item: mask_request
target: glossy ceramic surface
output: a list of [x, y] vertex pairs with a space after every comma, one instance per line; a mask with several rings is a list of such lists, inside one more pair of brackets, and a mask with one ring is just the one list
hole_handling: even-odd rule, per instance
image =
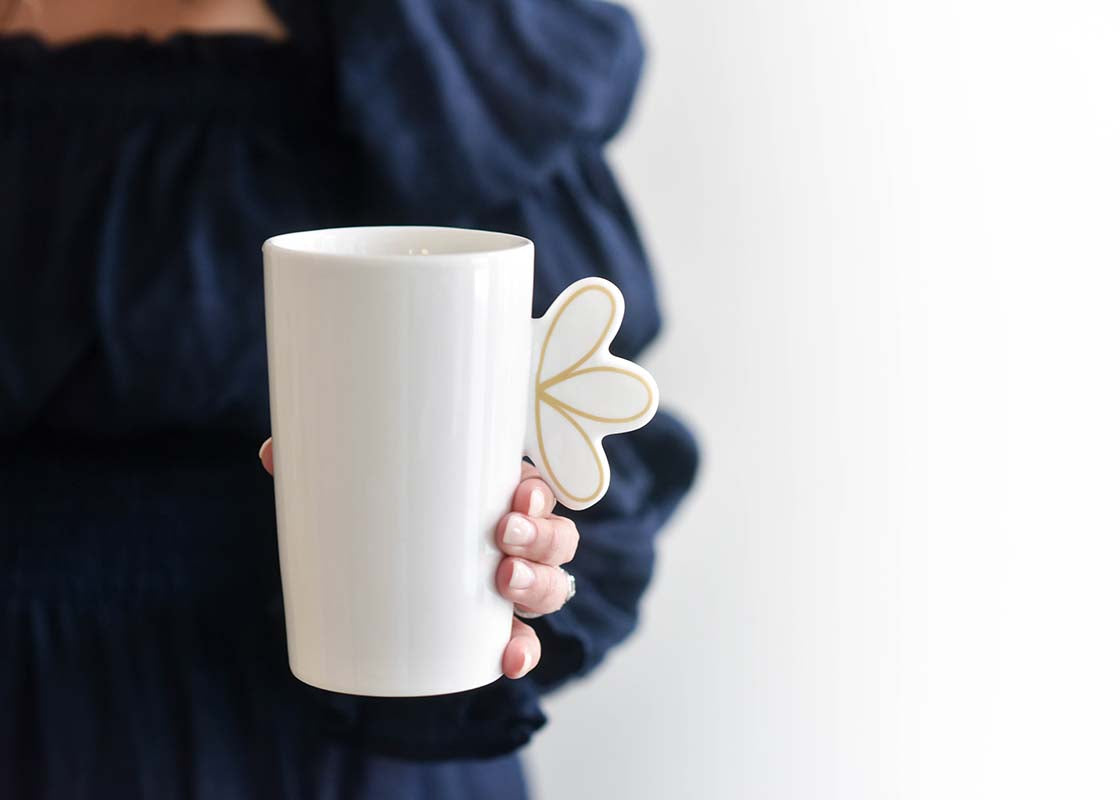
[[264, 243], [265, 294], [278, 531], [290, 665], [295, 676], [310, 684], [335, 691], [376, 696], [415, 696], [462, 691], [497, 680], [511, 627], [512, 605], [496, 591], [495, 574], [501, 557], [493, 535], [518, 483], [522, 453], [530, 455], [565, 506], [585, 509], [605, 493], [610, 473], [600, 445], [602, 436], [644, 425], [656, 410], [657, 390], [648, 373], [607, 352], [624, 310], [620, 293], [611, 283], [591, 277], [568, 288], [541, 320], [531, 321], [533, 243], [507, 234], [447, 228], [401, 227], [311, 231], [275, 236]]

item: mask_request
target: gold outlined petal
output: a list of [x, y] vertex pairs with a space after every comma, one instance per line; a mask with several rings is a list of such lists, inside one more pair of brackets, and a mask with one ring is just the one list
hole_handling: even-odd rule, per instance
[[581, 357], [546, 380], [543, 389], [564, 378], [577, 369], [602, 348], [611, 329], [618, 310], [618, 306], [615, 296], [603, 286], [598, 284], [591, 284], [582, 287], [568, 297], [552, 317], [541, 347], [536, 376], [537, 387], [543, 386], [541, 379], [550, 343], [558, 323], [575, 300], [586, 293], [595, 292], [603, 294], [609, 302], [609, 315], [593, 344]]
[[[571, 500], [578, 503], [590, 502], [596, 499], [603, 489], [606, 478], [606, 468], [598, 451], [585, 429], [566, 411], [554, 403], [546, 396], [540, 396], [536, 405], [536, 425], [538, 444], [542, 460], [542, 465], [550, 478], [554, 488]], [[583, 496], [576, 495], [559, 477], [548, 457], [541, 421], [541, 403], [546, 404], [560, 415], [574, 428], [588, 448], [597, 467], [597, 480], [594, 490]]]
[[[561, 382], [549, 382], [548, 386], [542, 386], [542, 395], [555, 406], [563, 408], [571, 413], [593, 421], [609, 424], [623, 424], [635, 421], [647, 414], [654, 402], [654, 391], [645, 378], [638, 374], [620, 367], [607, 365], [582, 368], [570, 373]], [[617, 374], [632, 379], [645, 391], [645, 402], [638, 412], [624, 416], [608, 416], [601, 412], [602, 408], [578, 407], [557, 397], [547, 389], [553, 390], [581, 376], [598, 373]], [[595, 392], [589, 392], [593, 397]]]
[[[617, 287], [604, 279], [586, 278], [569, 287], [571, 293], [549, 308], [535, 329], [536, 336], [544, 333], [537, 346], [533, 394], [535, 438], [533, 458], [563, 504], [575, 511], [597, 503], [607, 489], [610, 471], [601, 443], [602, 437], [643, 426], [656, 407], [659, 393], [651, 377], [634, 363], [612, 356], [608, 349], [621, 321], [623, 301]], [[592, 293], [606, 297], [606, 307], [597, 300], [572, 314], [573, 302]], [[558, 370], [555, 361], [572, 361]], [[550, 458], [549, 448], [560, 448], [551, 454], [561, 460]], [[594, 342], [584, 350], [586, 344], [594, 334]]]

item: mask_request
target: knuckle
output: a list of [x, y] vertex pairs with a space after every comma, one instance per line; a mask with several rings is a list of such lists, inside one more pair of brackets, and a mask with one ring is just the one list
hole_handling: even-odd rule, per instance
[[544, 539], [542, 543], [542, 559], [550, 563], [554, 562], [557, 558], [561, 556], [563, 547], [562, 534], [555, 522], [551, 521], [546, 525], [541, 526]]
[[558, 610], [563, 604], [567, 594], [568, 588], [568, 581], [566, 575], [559, 569], [554, 567], [549, 569], [548, 590], [546, 597], [546, 604], [550, 611]]
[[551, 568], [537, 568], [538, 576], [537, 580], [533, 586], [525, 592], [525, 596], [519, 599], [519, 602], [530, 610], [537, 613], [549, 613], [554, 610], [553, 605], [553, 598], [555, 594], [554, 581]]
[[579, 535], [577, 527], [574, 521], [566, 517], [559, 517], [555, 523], [553, 540], [554, 556], [558, 559], [558, 563], [566, 563], [574, 557], [579, 541]]

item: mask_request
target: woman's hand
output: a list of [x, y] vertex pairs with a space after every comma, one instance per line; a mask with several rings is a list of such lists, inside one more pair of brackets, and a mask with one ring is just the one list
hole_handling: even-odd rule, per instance
[[[523, 461], [521, 481], [514, 494], [510, 511], [500, 521], [495, 532], [497, 545], [505, 555], [498, 567], [496, 581], [498, 591], [513, 602], [519, 611], [542, 614], [558, 610], [566, 601], [570, 580], [560, 566], [573, 559], [580, 535], [571, 519], [553, 513], [556, 503], [553, 493], [539, 476], [539, 470]], [[541, 652], [540, 642], [533, 628], [514, 616], [510, 638], [503, 655], [503, 673], [510, 678], [522, 678], [539, 663]], [[259, 453], [264, 469], [273, 474], [272, 441], [270, 437], [262, 446]]]
[[[558, 566], [573, 560], [580, 535], [571, 519], [552, 513], [556, 503], [555, 497], [535, 467], [523, 461], [521, 481], [514, 494], [510, 512], [499, 523], [497, 529], [497, 545], [506, 555], [498, 565], [497, 588], [501, 594], [515, 603], [515, 607], [522, 611], [541, 614], [555, 612], [565, 603], [569, 589], [569, 576]], [[503, 672], [510, 678], [521, 678], [538, 664], [541, 653], [540, 642], [533, 628], [515, 616], [510, 640], [503, 657]]]

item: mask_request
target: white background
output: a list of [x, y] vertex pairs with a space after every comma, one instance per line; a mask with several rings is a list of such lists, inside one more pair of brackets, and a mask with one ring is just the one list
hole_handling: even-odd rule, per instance
[[539, 800], [689, 798], [991, 800], [1120, 798], [1120, 33], [1116, 2], [968, 0], [642, 0], [633, 3], [651, 50], [641, 96], [613, 157], [656, 260], [668, 319], [664, 334], [645, 360], [661, 384], [664, 401], [696, 425], [706, 451], [701, 485], [661, 541], [659, 566], [638, 632], [591, 677], [548, 703], [551, 721], [528, 751]]

